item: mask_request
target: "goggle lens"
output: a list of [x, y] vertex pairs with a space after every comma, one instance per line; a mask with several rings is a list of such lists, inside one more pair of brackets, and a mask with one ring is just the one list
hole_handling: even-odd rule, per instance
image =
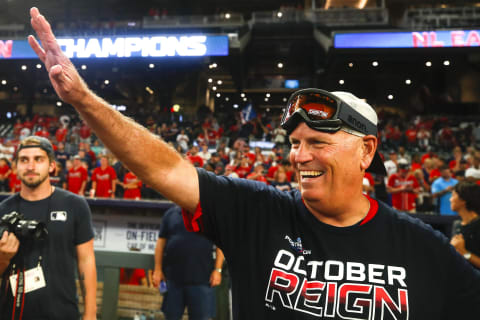
[[308, 94], [300, 94], [294, 97], [289, 104], [287, 110], [287, 114], [284, 120], [285, 123], [298, 109], [303, 109], [307, 115], [309, 119], [313, 121], [324, 120], [329, 120], [333, 118], [336, 113], [337, 109], [337, 105], [336, 101], [331, 98], [320, 94], [314, 93]]

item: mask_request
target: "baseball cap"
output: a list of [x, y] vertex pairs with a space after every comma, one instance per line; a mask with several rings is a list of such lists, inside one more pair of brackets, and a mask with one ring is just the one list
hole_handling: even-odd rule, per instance
[[[282, 127], [290, 134], [298, 125], [300, 121], [304, 122], [311, 128], [318, 131], [334, 133], [341, 130], [351, 134], [359, 136], [372, 135], [377, 136], [378, 117], [376, 111], [368, 103], [349, 92], [339, 91], [329, 92], [324, 90], [311, 88], [299, 90], [293, 93], [287, 103], [281, 122]], [[378, 174], [387, 175], [383, 162], [377, 150], [367, 171]]]
[[[373, 125], [377, 128], [378, 124], [378, 117], [376, 112], [373, 107], [363, 100], [348, 92], [336, 91], [331, 93], [339, 98], [351, 107], [369, 121]], [[377, 149], [375, 152], [374, 157], [370, 165], [366, 171], [377, 174], [384, 175], [386, 176], [387, 174], [383, 161]], [[347, 130], [341, 129], [345, 131]]]
[[20, 144], [19, 145], [17, 151], [17, 156], [20, 151], [20, 150], [28, 148], [39, 148], [45, 151], [50, 159], [55, 159], [55, 155], [53, 147], [50, 141], [47, 139], [43, 137], [37, 136], [29, 136], [25, 138], [24, 138]]

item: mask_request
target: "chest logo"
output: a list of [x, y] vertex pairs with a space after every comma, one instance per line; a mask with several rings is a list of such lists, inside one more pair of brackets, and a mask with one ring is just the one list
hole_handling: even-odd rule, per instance
[[50, 221], [66, 221], [67, 219], [67, 212], [65, 211], [54, 211], [50, 213]]
[[293, 250], [304, 255], [309, 255], [311, 254], [311, 250], [305, 250], [302, 245], [302, 241], [300, 237], [297, 237], [296, 241], [292, 240], [287, 234], [284, 239], [288, 240], [289, 243]]

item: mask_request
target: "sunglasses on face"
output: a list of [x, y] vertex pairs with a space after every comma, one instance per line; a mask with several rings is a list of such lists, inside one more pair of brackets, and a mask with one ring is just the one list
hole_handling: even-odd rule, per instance
[[281, 121], [281, 125], [289, 134], [296, 128], [301, 121], [305, 122], [310, 128], [324, 132], [335, 132], [339, 130], [347, 128], [365, 135], [377, 135], [377, 129], [376, 125], [366, 118], [352, 107], [334, 95], [326, 91], [319, 89], [305, 89], [294, 92], [289, 99]]

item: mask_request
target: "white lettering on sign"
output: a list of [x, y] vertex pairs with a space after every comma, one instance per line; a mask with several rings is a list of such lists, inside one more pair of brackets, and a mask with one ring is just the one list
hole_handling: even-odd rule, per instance
[[152, 57], [179, 56], [203, 56], [207, 53], [206, 36], [155, 36], [153, 37], [134, 37], [100, 38], [91, 38], [87, 39], [81, 38], [74, 39], [68, 38], [57, 39], [58, 43], [66, 55], [70, 58], [86, 58], [95, 57], [99, 58], [116, 57], [129, 57], [133, 56]]

